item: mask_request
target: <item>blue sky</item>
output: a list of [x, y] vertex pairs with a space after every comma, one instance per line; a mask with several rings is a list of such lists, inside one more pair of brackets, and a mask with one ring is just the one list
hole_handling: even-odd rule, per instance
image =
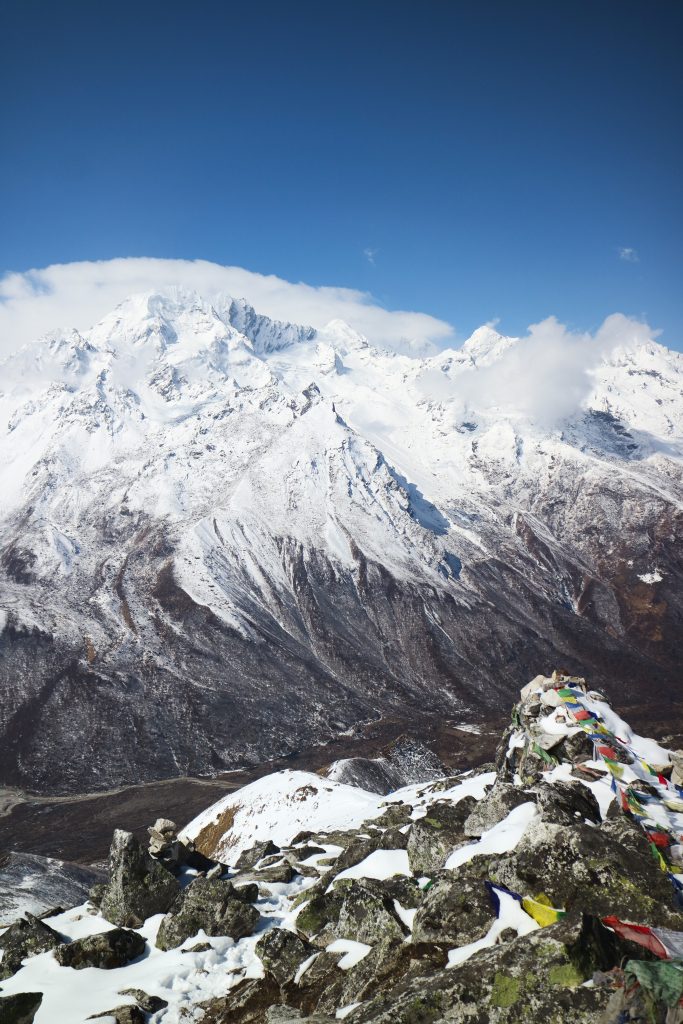
[[0, 273], [65, 262], [128, 256], [200, 258], [298, 281], [368, 290], [386, 307], [425, 311], [454, 324], [460, 338], [493, 317], [508, 334], [552, 314], [572, 327], [592, 330], [611, 312], [646, 317], [671, 347], [683, 348], [682, 36], [683, 5], [673, 0], [635, 3], [628, 0], [488, 2], [374, 0], [315, 3], [185, 3], [4, 0], [0, 17], [1, 151], [0, 161]]

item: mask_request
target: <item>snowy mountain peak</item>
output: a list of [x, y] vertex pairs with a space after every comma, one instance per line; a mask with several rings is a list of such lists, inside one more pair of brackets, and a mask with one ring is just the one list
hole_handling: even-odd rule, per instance
[[[460, 349], [424, 357], [381, 350], [340, 320], [321, 330], [273, 321], [233, 297], [207, 303], [198, 294], [171, 292], [129, 298], [90, 331], [58, 333], [23, 349], [3, 370], [0, 395], [0, 553], [2, 637], [11, 671], [0, 683], [0, 707], [30, 702], [36, 685], [50, 695], [15, 747], [0, 734], [0, 772], [33, 788], [105, 783], [114, 767], [73, 761], [56, 784], [51, 749], [69, 743], [74, 724], [113, 702], [120, 721], [136, 721], [128, 742], [116, 731], [117, 781], [180, 771], [213, 771], [325, 738], [385, 711], [400, 715], [415, 705], [442, 716], [494, 705], [517, 674], [544, 658], [586, 664], [601, 682], [638, 691], [656, 664], [663, 687], [677, 675], [677, 632], [683, 605], [678, 556], [683, 508], [683, 360], [652, 342], [612, 349], [570, 380], [556, 373], [532, 389], [522, 341], [483, 327]], [[149, 757], [138, 737], [166, 721], [174, 762]], [[492, 680], [480, 665], [482, 644], [501, 651], [505, 671]], [[144, 722], [135, 718], [136, 694], [144, 693]], [[545, 419], [528, 402], [543, 397]]]

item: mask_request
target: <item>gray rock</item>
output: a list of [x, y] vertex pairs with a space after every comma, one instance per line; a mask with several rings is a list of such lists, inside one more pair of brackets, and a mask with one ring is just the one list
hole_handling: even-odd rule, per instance
[[280, 848], [271, 841], [267, 840], [258, 843], [241, 853], [235, 865], [238, 870], [245, 870], [253, 868], [260, 860], [264, 858], [280, 852]]
[[541, 782], [535, 789], [537, 802], [542, 820], [561, 825], [572, 825], [583, 822], [587, 819], [598, 825], [601, 821], [600, 808], [591, 790], [580, 782], [569, 782], [557, 781], [551, 784]]
[[0, 1024], [32, 1024], [43, 999], [43, 993], [25, 992], [4, 997], [0, 996]]
[[126, 989], [119, 992], [119, 995], [124, 995], [129, 996], [136, 1000], [139, 1007], [146, 1013], [153, 1014], [168, 1006], [168, 1002], [160, 997], [151, 995], [140, 989]]
[[620, 918], [652, 926], [660, 925], [683, 931], [683, 915], [674, 911], [670, 883], [655, 861], [643, 831], [634, 823], [623, 817], [605, 822], [598, 828], [583, 824], [567, 827], [541, 822], [527, 831], [513, 853], [492, 859], [490, 867], [496, 879], [515, 891], [535, 896], [543, 892], [557, 908], [578, 909], [596, 916], [615, 914]]
[[467, 837], [480, 837], [485, 832], [504, 819], [514, 808], [534, 798], [520, 788], [498, 781], [485, 797], [476, 804], [464, 823], [463, 830]]
[[92, 1016], [86, 1019], [93, 1020], [97, 1020], [106, 1017], [113, 1017], [116, 1024], [145, 1024], [146, 1020], [146, 1015], [141, 1008], [135, 1005], [123, 1005]]
[[490, 899], [482, 880], [460, 876], [449, 872], [440, 877], [426, 892], [415, 916], [413, 928], [413, 942], [438, 944], [453, 947], [465, 945], [483, 938], [493, 923], [495, 916]]
[[28, 912], [24, 919], [16, 922], [0, 935], [0, 948], [3, 952], [3, 956], [0, 962], [0, 979], [7, 979], [20, 969], [23, 960], [57, 947], [63, 940], [61, 935]]
[[92, 967], [108, 970], [121, 967], [140, 956], [145, 951], [146, 945], [144, 938], [134, 931], [120, 928], [115, 928], [109, 931], [92, 935], [58, 946], [55, 950], [55, 957], [61, 966], [71, 967], [77, 970]]
[[110, 881], [101, 899], [100, 912], [105, 919], [117, 925], [136, 928], [141, 926], [147, 918], [155, 914], [167, 912], [180, 891], [178, 880], [147, 852], [132, 833], [121, 830], [115, 830], [110, 852]]
[[442, 869], [449, 854], [461, 843], [465, 841], [463, 830], [464, 823], [471, 813], [475, 805], [473, 797], [465, 797], [456, 804], [444, 802], [437, 802], [430, 807], [426, 816], [418, 819], [412, 824], [408, 833], [407, 849], [411, 871], [417, 875], [427, 875]]
[[[334, 890], [329, 893], [323, 891], [317, 893], [306, 902], [296, 917], [295, 924], [298, 930], [309, 939], [316, 935], [326, 927], [337, 922], [339, 918], [343, 897], [340, 890]], [[326, 879], [321, 880], [326, 889], [329, 883]]]
[[255, 949], [256, 953], [261, 960], [265, 969], [275, 977], [279, 984], [292, 980], [301, 964], [312, 955], [318, 951], [315, 947], [292, 932], [284, 929], [276, 928], [271, 928], [257, 941]]
[[361, 882], [353, 881], [344, 891], [338, 919], [333, 932], [339, 937], [374, 945], [378, 942], [392, 939], [399, 940], [403, 939], [405, 930], [396, 913], [391, 900], [387, 897], [377, 895], [363, 886]]
[[355, 1024], [510, 1024], [604, 1024], [610, 993], [603, 989], [582, 986], [596, 970], [607, 967], [600, 944], [593, 944], [579, 916], [478, 953], [458, 967], [403, 979], [388, 989], [384, 988], [371, 1000], [353, 1012], [349, 1018]]
[[197, 1005], [197, 1009], [201, 1012], [201, 1024], [258, 1024], [262, 1024], [266, 1013], [270, 1007], [282, 1001], [279, 985], [271, 974], [267, 973], [264, 977], [259, 979], [245, 979], [232, 988], [226, 995]]
[[230, 881], [198, 877], [182, 892], [162, 922], [157, 935], [156, 944], [159, 949], [166, 950], [177, 947], [201, 929], [209, 936], [229, 936], [236, 940], [253, 932], [260, 918], [259, 911], [239, 896]]

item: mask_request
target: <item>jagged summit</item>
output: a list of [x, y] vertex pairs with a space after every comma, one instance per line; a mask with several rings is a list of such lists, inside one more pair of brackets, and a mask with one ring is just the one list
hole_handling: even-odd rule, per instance
[[[542, 658], [587, 665], [599, 683], [636, 701], [656, 676], [664, 700], [678, 686], [678, 624], [683, 613], [680, 554], [683, 430], [682, 359], [653, 342], [613, 350], [591, 373], [590, 387], [575, 408], [548, 426], [522, 411], [475, 401], [489, 377], [520, 345], [485, 326], [460, 350], [422, 357], [383, 351], [339, 321], [320, 330], [272, 321], [233, 298], [208, 303], [196, 294], [173, 292], [129, 298], [89, 332], [59, 331], [3, 365], [0, 386], [0, 623], [0, 781], [39, 790], [91, 789], [177, 774], [206, 774], [287, 754], [383, 716], [477, 719], [500, 703]], [[492, 675], [481, 663], [481, 649], [502, 654]], [[86, 734], [102, 754], [94, 760], [79, 741]], [[65, 747], [75, 751], [69, 762], [55, 755]], [[160, 729], [169, 753], [158, 750]]]

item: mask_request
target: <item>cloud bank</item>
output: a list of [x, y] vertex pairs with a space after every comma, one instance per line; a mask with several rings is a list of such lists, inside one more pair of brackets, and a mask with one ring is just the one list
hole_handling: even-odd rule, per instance
[[496, 362], [460, 376], [454, 380], [456, 396], [465, 409], [478, 410], [499, 409], [524, 416], [545, 426], [558, 424], [575, 413], [592, 391], [594, 384], [592, 373], [602, 361], [618, 348], [632, 349], [653, 340], [659, 332], [652, 330], [647, 324], [620, 314], [608, 316], [595, 334], [571, 332], [553, 316], [530, 326], [527, 335], [508, 348]]
[[446, 322], [419, 312], [386, 310], [368, 293], [341, 287], [315, 287], [212, 262], [145, 258], [122, 258], [106, 261], [57, 264], [42, 269], [6, 274], [0, 281], [0, 356], [9, 355], [21, 345], [57, 328], [88, 329], [128, 296], [136, 293], [158, 291], [171, 286], [195, 290], [208, 300], [221, 293], [245, 299], [259, 312], [273, 318], [323, 328], [331, 319], [343, 319], [377, 345], [417, 353], [438, 349], [454, 338], [454, 328]]

